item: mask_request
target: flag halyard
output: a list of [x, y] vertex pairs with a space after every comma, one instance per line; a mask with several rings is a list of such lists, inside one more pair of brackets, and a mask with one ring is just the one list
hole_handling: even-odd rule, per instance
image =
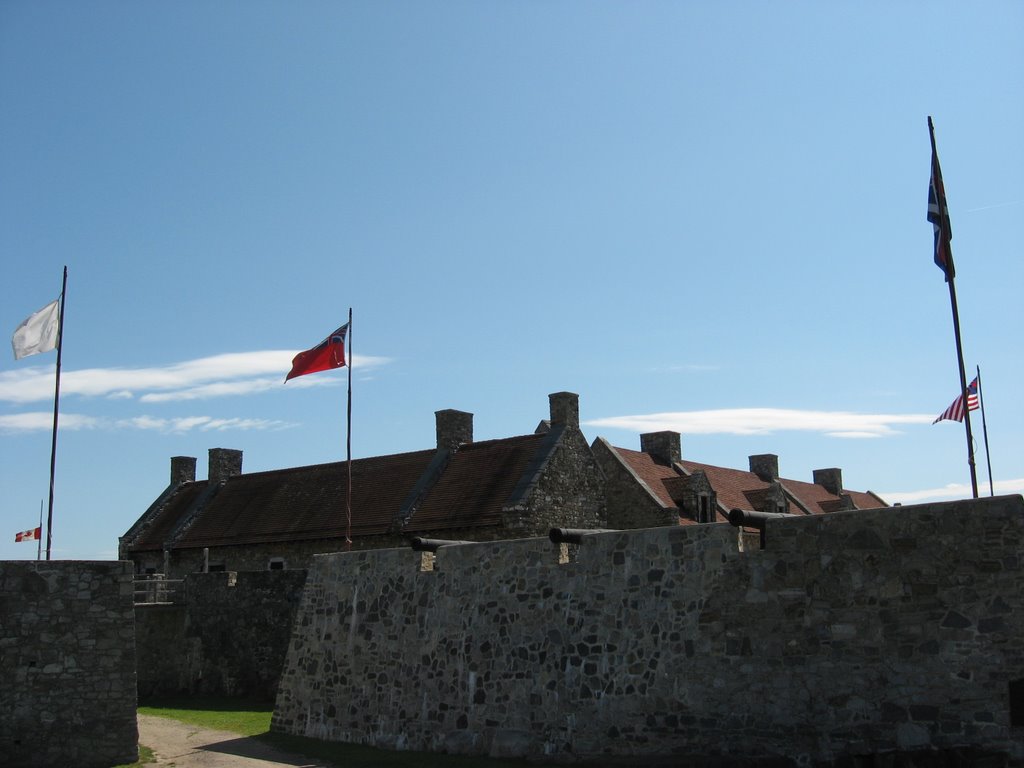
[[299, 353], [293, 358], [292, 367], [286, 377], [285, 381], [300, 376], [346, 366], [345, 348], [349, 325], [347, 323], [337, 329], [315, 347]]

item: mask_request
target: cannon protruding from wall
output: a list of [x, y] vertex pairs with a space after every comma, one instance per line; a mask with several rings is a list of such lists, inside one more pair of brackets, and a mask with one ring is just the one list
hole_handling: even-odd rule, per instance
[[444, 546], [468, 544], [476, 542], [457, 540], [434, 539], [419, 537], [413, 537], [410, 541], [411, 548], [416, 551], [436, 553], [438, 549]]
[[613, 529], [589, 529], [557, 528], [550, 528], [549, 534], [549, 538], [553, 543], [560, 544], [564, 543], [575, 544], [580, 544], [583, 536], [596, 533], [604, 533], [613, 532]]
[[729, 511], [728, 518], [732, 526], [754, 528], [760, 532], [760, 547], [765, 549], [766, 541], [766, 524], [770, 520], [797, 516], [788, 513], [745, 510], [734, 508]]

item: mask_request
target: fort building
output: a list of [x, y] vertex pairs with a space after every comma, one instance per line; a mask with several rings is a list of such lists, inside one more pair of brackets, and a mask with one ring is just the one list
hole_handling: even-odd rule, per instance
[[683, 459], [680, 434], [671, 430], [641, 434], [641, 451], [614, 447], [604, 438], [597, 438], [592, 445], [592, 451], [606, 478], [607, 526], [613, 529], [632, 529], [665, 525], [725, 522], [731, 509], [799, 515], [825, 514], [846, 510], [884, 508], [887, 503], [875, 493], [853, 491], [843, 488], [841, 468], [814, 469], [812, 482], [780, 478], [778, 457], [773, 454], [749, 455], [749, 470], [726, 468]]
[[412, 536], [481, 541], [545, 535], [551, 527], [604, 528], [604, 478], [579, 427], [579, 395], [560, 391], [549, 396], [550, 415], [531, 434], [474, 442], [472, 414], [455, 410], [436, 411], [436, 446], [425, 450], [352, 460], [351, 473], [351, 524], [345, 515], [349, 486], [346, 462], [341, 462], [242, 474], [242, 451], [220, 448], [210, 449], [208, 480], [196, 480], [194, 457], [172, 457], [170, 484], [119, 541], [120, 558], [135, 561], [137, 572], [178, 576], [197, 571], [233, 571], [306, 568], [317, 553], [404, 546]]
[[353, 460], [351, 472], [351, 522], [346, 514], [349, 479], [345, 461], [243, 474], [241, 450], [210, 448], [207, 480], [196, 480], [196, 458], [172, 457], [169, 484], [120, 540], [120, 558], [134, 561], [137, 573], [160, 573], [175, 578], [193, 572], [307, 569], [314, 554], [405, 546], [413, 536], [458, 541], [486, 541], [546, 535], [550, 527], [630, 529], [726, 521], [730, 508], [807, 515], [887, 506], [875, 493], [845, 490], [840, 468], [814, 470], [812, 483], [780, 478], [777, 455], [749, 456], [749, 470], [726, 468], [682, 459], [680, 433], [667, 431], [642, 434], [640, 451], [616, 447], [599, 437], [590, 446], [580, 428], [578, 394], [562, 392], [549, 394], [549, 414], [531, 434], [475, 442], [472, 413], [449, 409], [435, 412], [436, 444], [430, 449]]

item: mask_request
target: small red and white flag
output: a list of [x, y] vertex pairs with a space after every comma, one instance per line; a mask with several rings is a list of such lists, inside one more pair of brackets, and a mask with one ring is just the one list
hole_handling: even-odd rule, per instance
[[41, 527], [36, 527], [36, 528], [16, 533], [15, 538], [15, 542], [33, 541], [41, 539]]

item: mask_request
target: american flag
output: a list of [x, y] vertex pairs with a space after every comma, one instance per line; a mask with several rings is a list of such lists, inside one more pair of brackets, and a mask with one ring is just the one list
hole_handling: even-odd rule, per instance
[[[951, 405], [939, 416], [933, 422], [933, 424], [943, 420], [954, 420], [959, 422], [963, 421], [965, 415], [964, 402], [964, 397], [961, 395], [955, 399]], [[967, 410], [977, 410], [979, 407], [978, 382], [977, 376], [968, 386], [967, 391]]]

